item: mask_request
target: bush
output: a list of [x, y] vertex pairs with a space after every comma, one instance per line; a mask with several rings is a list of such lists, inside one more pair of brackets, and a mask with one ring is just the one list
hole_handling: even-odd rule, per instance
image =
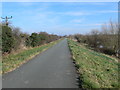
[[6, 26], [2, 26], [2, 53], [6, 52], [10, 52], [14, 45], [14, 41], [15, 42], [13, 37], [12, 34], [12, 29], [10, 27]]
[[101, 49], [100, 50], [100, 51], [106, 54], [113, 55], [115, 54], [115, 51], [111, 49], [107, 48], [103, 48]]
[[39, 46], [41, 40], [38, 34], [36, 33], [32, 33], [30, 37], [31, 43], [31, 45], [32, 47]]

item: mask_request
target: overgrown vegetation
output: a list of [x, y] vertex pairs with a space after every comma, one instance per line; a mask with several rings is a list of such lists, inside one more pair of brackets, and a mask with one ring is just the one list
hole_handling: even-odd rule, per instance
[[78, 41], [76, 42], [83, 43], [88, 44], [86, 45], [96, 51], [111, 55], [113, 55], [119, 57], [120, 55], [120, 46], [117, 44], [120, 43], [120, 41], [118, 39], [118, 30], [119, 32], [118, 24], [114, 22], [111, 21], [107, 24], [102, 25], [102, 26], [101, 30], [95, 29], [92, 30], [92, 31], [85, 35], [79, 34], [74, 35], [70, 36], [69, 37], [76, 40]]
[[2, 73], [5, 73], [13, 70], [17, 67], [18, 67], [22, 64], [26, 62], [26, 61], [30, 59], [34, 56], [38, 54], [44, 50], [45, 50], [57, 43], [59, 40], [57, 41], [55, 41], [45, 45], [40, 46], [26, 50], [23, 51], [17, 54], [11, 54], [9, 55], [4, 57], [3, 55], [2, 66]]
[[104, 54], [93, 51], [85, 47], [85, 46], [78, 43], [72, 40], [68, 40], [69, 47], [73, 56], [73, 61], [74, 59], [76, 63], [79, 69], [78, 68], [80, 75], [80, 77], [82, 81], [82, 87], [85, 88], [117, 88], [119, 87], [118, 78], [119, 80], [118, 75], [118, 63], [117, 59], [113, 58], [109, 57], [111, 56], [104, 55]]
[[11, 26], [7, 26], [3, 24], [2, 27], [2, 52], [3, 54], [8, 53], [12, 53], [10, 52], [15, 51], [23, 49], [29, 47], [34, 47], [49, 43], [56, 40], [60, 39], [60, 36], [55, 35], [46, 33], [47, 32], [32, 33], [30, 34], [32, 35], [30, 35], [26, 33], [21, 32], [19, 28], [13, 27]]

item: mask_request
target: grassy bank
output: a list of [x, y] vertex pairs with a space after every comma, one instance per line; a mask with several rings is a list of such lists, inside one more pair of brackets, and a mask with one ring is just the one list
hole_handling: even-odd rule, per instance
[[81, 83], [83, 88], [115, 88], [119, 87], [118, 84], [118, 61], [115, 59], [101, 53], [100, 53], [90, 50], [84, 46], [79, 44], [79, 43], [76, 42], [71, 40], [68, 40], [69, 47], [73, 56], [73, 61], [74, 59], [79, 69], [78, 70], [81, 75], [80, 76], [80, 77], [82, 81], [82, 83]]
[[48, 44], [37, 47], [31, 49], [25, 50], [17, 54], [13, 54], [15, 55], [11, 54], [5, 57], [3, 57], [2, 62], [2, 72], [3, 74], [8, 72], [12, 71], [24, 63], [31, 59], [38, 54], [43, 51], [49, 48], [59, 42], [59, 40], [57, 41], [55, 41]]

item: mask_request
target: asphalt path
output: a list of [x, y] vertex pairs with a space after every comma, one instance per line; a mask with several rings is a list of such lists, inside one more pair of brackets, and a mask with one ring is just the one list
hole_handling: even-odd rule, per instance
[[68, 46], [67, 41], [68, 40], [64, 39], [57, 44], [45, 51], [35, 57], [31, 60], [21, 66], [15, 70], [9, 73], [3, 75], [2, 78], [2, 87], [5, 88], [78, 88], [78, 86], [76, 84], [76, 76], [77, 76], [75, 68], [73, 63], [72, 62], [70, 52]]

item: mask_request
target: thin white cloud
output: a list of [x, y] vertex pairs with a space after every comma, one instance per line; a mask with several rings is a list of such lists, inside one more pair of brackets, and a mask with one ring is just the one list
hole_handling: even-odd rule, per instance
[[86, 13], [80, 12], [66, 12], [63, 14], [67, 15], [76, 16], [86, 15]]
[[21, 4], [19, 5], [26, 6], [31, 6], [35, 4], [31, 2], [22, 2], [18, 4]]
[[92, 24], [73, 24], [76, 26], [100, 26], [104, 24], [102, 23], [96, 23]]
[[76, 12], [72, 11], [74, 12], [58, 12], [57, 14], [65, 15], [74, 16], [80, 16], [85, 15], [89, 15], [89, 13], [83, 12]]
[[[118, 13], [118, 10], [105, 10], [103, 11], [95, 11], [98, 13]], [[119, 10], [119, 12], [120, 12], [120, 11]]]
[[80, 23], [84, 20], [80, 19], [75, 19], [70, 21], [72, 23]]
[[99, 6], [103, 5], [106, 5], [106, 3], [102, 2], [93, 2], [95, 3], [90, 3], [90, 5], [101, 5]]
[[[75, 16], [80, 16], [91, 15], [95, 15], [96, 13], [100, 14], [109, 13], [118, 13], [118, 11], [116, 10], [105, 10], [101, 11], [97, 11], [85, 12], [80, 11], [82, 12], [79, 11], [77, 12], [78, 11], [74, 12], [76, 11], [68, 12], [59, 12], [55, 14], [58, 14], [62, 15]], [[120, 11], [119, 10], [119, 12], [120, 12]], [[53, 13], [54, 13], [54, 12], [53, 11]]]
[[95, 23], [97, 24], [88, 24], [88, 26], [101, 26], [103, 24], [99, 23]]
[[[105, 25], [109, 26], [111, 24], [109, 23], [94, 23], [92, 24], [73, 24], [76, 26], [92, 26], [90, 27], [95, 26], [101, 26]], [[117, 24], [115, 23], [114, 23], [112, 24]]]

